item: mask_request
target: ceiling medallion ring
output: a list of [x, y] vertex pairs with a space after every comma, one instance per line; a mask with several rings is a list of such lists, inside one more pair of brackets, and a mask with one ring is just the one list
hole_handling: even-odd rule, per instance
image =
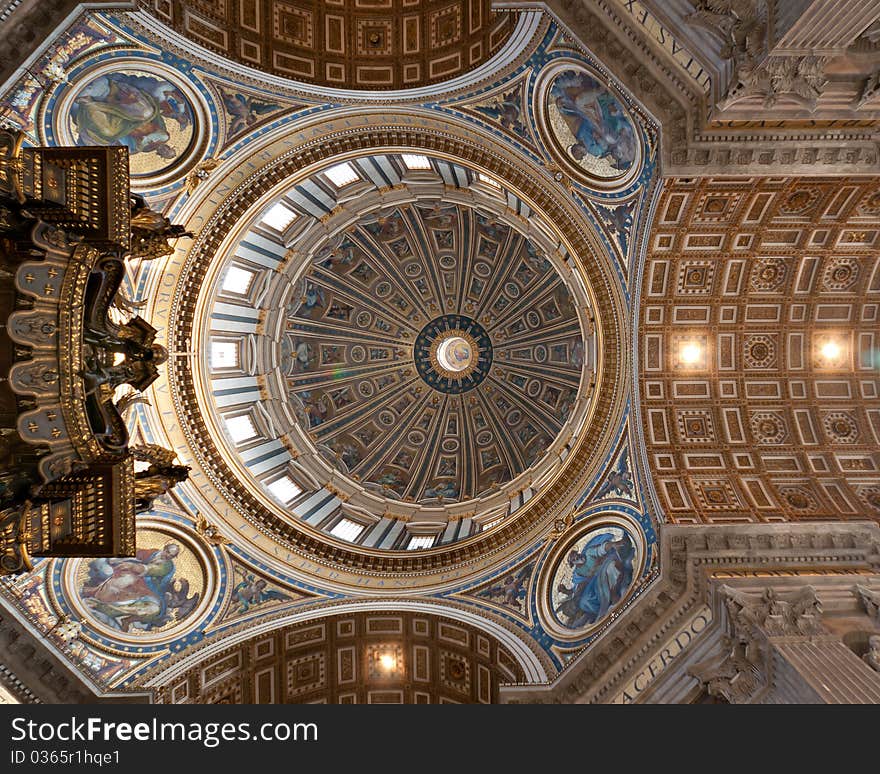
[[614, 374], [626, 381], [619, 335], [624, 324], [620, 310], [622, 295], [601, 261], [583, 261], [584, 256], [601, 253], [601, 245], [575, 224], [570, 206], [559, 200], [554, 186], [508, 163], [489, 138], [486, 148], [449, 132], [449, 124], [426, 135], [423, 128], [384, 113], [375, 128], [331, 132], [321, 138], [311, 137], [300, 150], [284, 149], [267, 169], [242, 176], [221, 207], [206, 215], [200, 237], [180, 267], [183, 277], [172, 304], [170, 327], [181, 348], [189, 348], [198, 294], [185, 292], [201, 286], [209, 263], [207, 259], [254, 199], [307, 166], [325, 165], [332, 145], [334, 158], [379, 148], [424, 148], [441, 157], [465, 158], [524, 194], [524, 200], [559, 225], [580, 272], [589, 280], [589, 293], [596, 306], [599, 361], [595, 395], [585, 429], [569, 458], [587, 464], [565, 466], [547, 483], [548, 488], [512, 521], [453, 545], [438, 547], [428, 553], [386, 555], [382, 552], [333, 549], [332, 554], [324, 541], [297, 524], [279, 522], [252, 493], [243, 488], [219, 460], [215, 450], [204, 448], [188, 430], [204, 435], [204, 421], [197, 407], [195, 387], [190, 370], [177, 363], [171, 378], [171, 401], [186, 424], [178, 429], [179, 443], [187, 443], [205, 468], [210, 481], [219, 473], [225, 495], [259, 532], [271, 536], [299, 556], [337, 567], [358, 567], [361, 573], [412, 573], [418, 576], [435, 573], [452, 566], [466, 566], [478, 558], [499, 554], [533, 534], [562, 500], [576, 494], [578, 484], [592, 468], [588, 461], [603, 444], [604, 429], [622, 412], [621, 392], [611, 388]]
[[413, 355], [418, 373], [429, 386], [438, 391], [448, 394], [459, 394], [469, 391], [479, 385], [489, 373], [493, 360], [493, 350], [491, 340], [483, 327], [476, 321], [462, 315], [444, 315], [433, 320], [424, 327], [416, 339]]
[[639, 587], [649, 553], [643, 529], [633, 517], [623, 511], [609, 508], [609, 510], [592, 514], [576, 525], [550, 547], [546, 554], [537, 586], [537, 600], [538, 616], [549, 633], [561, 642], [577, 642], [594, 633], [629, 602]]
[[[60, 144], [74, 146], [101, 145], [124, 145], [129, 148], [132, 189], [148, 191], [183, 176], [204, 154], [210, 143], [210, 104], [205, 92], [166, 63], [134, 56], [123, 55], [109, 60], [87, 61], [73, 70], [68, 81], [61, 84], [41, 106], [37, 127], [41, 143], [51, 145]], [[121, 109], [126, 115], [125, 127], [120, 128], [105, 116], [115, 116]], [[145, 142], [142, 136], [149, 128], [158, 139], [151, 143]], [[149, 115], [154, 103], [158, 103], [158, 117]]]

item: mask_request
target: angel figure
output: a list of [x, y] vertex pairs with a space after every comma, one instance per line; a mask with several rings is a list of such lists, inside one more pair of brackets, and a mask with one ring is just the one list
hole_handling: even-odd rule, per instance
[[133, 446], [129, 449], [136, 460], [146, 461], [150, 463], [147, 469], [135, 473], [134, 489], [135, 499], [135, 510], [139, 513], [151, 509], [155, 499], [165, 494], [178, 483], [184, 481], [188, 478], [190, 467], [174, 464], [177, 454], [173, 451], [154, 444], [147, 444], [139, 446]]
[[516, 572], [505, 575], [502, 579], [490, 585], [482, 595], [500, 603], [505, 606], [520, 610], [527, 593], [527, 587], [533, 569], [531, 565], [527, 565]]
[[632, 496], [633, 492], [633, 482], [631, 473], [628, 470], [628, 456], [626, 448], [621, 455], [618, 464], [617, 469], [608, 474], [605, 482], [597, 492], [594, 499], [598, 500], [608, 495], [613, 491], [618, 496], [624, 495]]
[[244, 613], [251, 607], [257, 606], [270, 600], [288, 600], [292, 598], [274, 589], [269, 588], [266, 579], [256, 577], [251, 573], [247, 573], [235, 587], [232, 593], [234, 599], [239, 605], [237, 612]]
[[477, 111], [498, 121], [502, 127], [520, 135], [525, 135], [525, 128], [521, 120], [521, 94], [518, 87], [509, 92], [502, 94], [500, 98], [496, 96], [492, 104], [474, 106]]
[[279, 109], [279, 105], [261, 101], [253, 97], [239, 93], [231, 94], [226, 92], [222, 96], [224, 106], [229, 114], [230, 122], [227, 133], [231, 137], [247, 129], [259, 121], [261, 116]]
[[217, 527], [209, 522], [206, 518], [199, 513], [196, 513], [195, 528], [198, 534], [205, 539], [206, 542], [213, 546], [227, 545], [230, 541], [222, 535]]
[[221, 164], [219, 160], [211, 158], [207, 158], [197, 164], [186, 176], [186, 191], [191, 194], [201, 182], [209, 177], [211, 172]]

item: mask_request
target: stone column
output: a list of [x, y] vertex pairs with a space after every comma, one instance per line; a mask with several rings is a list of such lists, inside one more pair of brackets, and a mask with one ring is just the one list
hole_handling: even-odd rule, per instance
[[820, 53], [827, 54], [837, 54], [845, 52], [865, 30], [880, 17], [880, 0], [771, 0], [769, 7], [769, 43], [770, 53], [775, 55]]
[[820, 603], [814, 587], [807, 585], [798, 588], [779, 590], [770, 585], [761, 593], [743, 592], [729, 586], [720, 586], [716, 591], [723, 602], [727, 618], [727, 629], [718, 652], [690, 669], [689, 674], [701, 682], [710, 695], [719, 696], [731, 703], [812, 703], [845, 704], [880, 703], [880, 674], [856, 655], [822, 624]]

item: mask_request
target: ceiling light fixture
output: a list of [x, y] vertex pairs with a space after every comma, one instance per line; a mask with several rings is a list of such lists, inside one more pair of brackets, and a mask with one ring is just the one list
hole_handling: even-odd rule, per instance
[[839, 343], [834, 340], [827, 340], [822, 346], [820, 351], [823, 357], [827, 360], [835, 360], [841, 355], [841, 348]]
[[704, 356], [704, 347], [697, 341], [686, 341], [680, 346], [679, 353], [679, 359], [682, 365], [691, 366], [696, 365], [702, 361]]
[[839, 336], [831, 335], [819, 338], [816, 342], [815, 346], [816, 358], [816, 365], [821, 368], [838, 368], [845, 365], [847, 350], [845, 343]]

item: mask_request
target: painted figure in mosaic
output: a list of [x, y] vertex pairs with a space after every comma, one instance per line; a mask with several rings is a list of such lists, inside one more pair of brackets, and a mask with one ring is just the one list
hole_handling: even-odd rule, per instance
[[628, 469], [628, 457], [627, 452], [625, 449], [619, 460], [617, 468], [607, 475], [606, 480], [596, 494], [595, 499], [599, 499], [611, 494], [612, 492], [618, 496], [625, 495], [632, 496], [633, 492], [633, 484], [632, 475]]
[[498, 121], [503, 127], [521, 135], [525, 133], [525, 128], [521, 120], [522, 110], [521, 90], [517, 87], [509, 92], [502, 94], [500, 98], [496, 97], [492, 104], [475, 106], [477, 111]]
[[267, 580], [261, 578], [257, 578], [252, 574], [247, 574], [233, 589], [233, 597], [239, 605], [237, 612], [242, 613], [246, 612], [250, 607], [254, 607], [271, 600], [290, 600], [289, 596], [273, 589], [268, 588]]
[[262, 101], [256, 98], [238, 93], [223, 93], [222, 97], [224, 105], [230, 116], [230, 124], [228, 130], [230, 136], [238, 134], [259, 121], [261, 116], [279, 109], [279, 105]]
[[567, 70], [555, 80], [550, 90], [552, 99], [576, 141], [567, 150], [577, 162], [589, 155], [599, 159], [608, 159], [615, 170], [626, 171], [636, 159], [637, 143], [635, 133], [630, 122], [616, 98], [600, 83], [586, 73]]
[[566, 597], [555, 609], [569, 628], [575, 629], [597, 622], [620, 600], [632, 581], [634, 548], [628, 535], [618, 539], [610, 532], [600, 532], [589, 540], [580, 551], [572, 549], [566, 561], [572, 570], [571, 586], [560, 583], [557, 590]]
[[502, 579], [494, 583], [478, 595], [498, 602], [503, 605], [521, 610], [523, 601], [527, 595], [527, 588], [533, 567], [530, 563], [516, 572], [505, 575]]
[[131, 154], [154, 152], [164, 159], [175, 159], [183, 149], [172, 146], [167, 122], [176, 122], [181, 130], [192, 125], [192, 113], [186, 98], [175, 86], [161, 78], [123, 73], [110, 73], [91, 82], [78, 96], [71, 107], [71, 117], [78, 130], [78, 145], [125, 145]]
[[139, 549], [134, 558], [99, 558], [89, 562], [89, 576], [81, 592], [82, 597], [93, 613], [101, 622], [124, 632], [135, 630], [147, 631], [164, 626], [173, 616], [179, 621], [194, 609], [199, 599], [199, 594], [188, 595], [189, 583], [185, 578], [175, 580], [175, 559], [179, 553], [179, 546], [171, 541], [160, 549]]
[[434, 482], [431, 486], [426, 488], [424, 492], [425, 498], [449, 498], [453, 499], [458, 497], [458, 488], [456, 482], [446, 481]]

